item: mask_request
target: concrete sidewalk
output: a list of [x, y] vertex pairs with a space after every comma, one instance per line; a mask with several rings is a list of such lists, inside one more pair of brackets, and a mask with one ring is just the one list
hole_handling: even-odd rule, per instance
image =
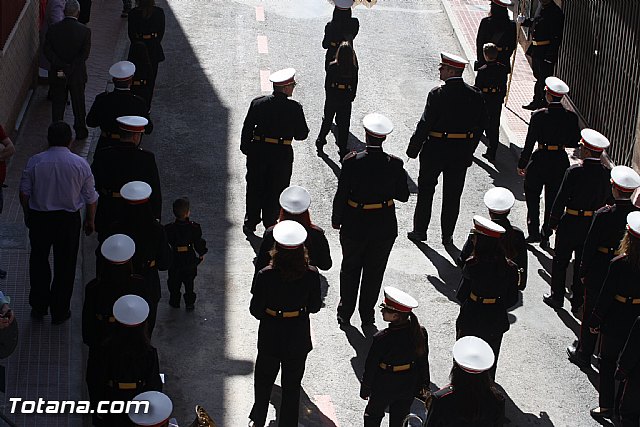
[[[522, 46], [518, 45], [511, 86], [507, 105], [502, 114], [501, 126], [509, 141], [501, 142], [522, 148], [527, 134], [528, 126], [523, 120], [529, 121], [531, 112], [521, 107], [531, 101], [533, 95], [535, 80], [530, 66], [525, 56]], [[490, 8], [490, 0], [442, 0], [442, 3], [465, 54], [471, 65], [476, 58], [476, 34], [481, 20], [488, 15]], [[521, 32], [520, 37], [525, 37]]]
[[[28, 262], [29, 258], [28, 235], [18, 198], [18, 189], [21, 173], [29, 157], [47, 148], [46, 132], [51, 120], [51, 104], [46, 100], [47, 86], [39, 86], [35, 91], [19, 133], [15, 141], [17, 151], [9, 166], [5, 192], [5, 205], [0, 224], [0, 267], [8, 271], [8, 278], [0, 282], [0, 289], [12, 298], [12, 304], [20, 329], [18, 348], [10, 358], [0, 362], [7, 370], [7, 393], [0, 397], [0, 410], [20, 427], [81, 426], [84, 419], [79, 415], [25, 414], [11, 414], [11, 397], [18, 397], [24, 400], [77, 400], [86, 399], [84, 376], [84, 346], [81, 339], [81, 315], [84, 285], [92, 277], [82, 277], [82, 250], [80, 251], [74, 292], [72, 300], [72, 319], [60, 326], [51, 325], [49, 315], [42, 321], [34, 321], [30, 318]], [[92, 47], [88, 64], [88, 83], [86, 89], [86, 106], [88, 111], [97, 93], [103, 92], [109, 79], [108, 70], [111, 64], [126, 55], [126, 20], [120, 18], [121, 2], [105, 0], [93, 0], [92, 14], [89, 26], [92, 30]], [[73, 144], [73, 151], [86, 157], [98, 136], [98, 130], [91, 128], [89, 139]], [[70, 105], [66, 110], [65, 122], [74, 123]]]

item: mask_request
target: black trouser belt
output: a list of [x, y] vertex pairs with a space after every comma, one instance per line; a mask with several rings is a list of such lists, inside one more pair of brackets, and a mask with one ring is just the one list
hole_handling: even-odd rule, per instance
[[255, 135], [253, 138], [254, 141], [264, 142], [274, 144], [280, 144], [289, 145], [292, 143], [292, 139], [275, 138], [260, 136]]
[[474, 136], [473, 132], [461, 133], [451, 133], [434, 131], [430, 131], [428, 136], [445, 139], [472, 139]]
[[496, 298], [490, 298], [482, 297], [475, 295], [472, 291], [470, 294], [470, 299], [474, 301], [474, 302], [478, 302], [484, 304], [493, 304], [497, 303], [498, 299]]
[[406, 371], [411, 369], [413, 365], [413, 363], [406, 364], [400, 365], [390, 365], [383, 362], [379, 362], [379, 367], [384, 370], [392, 372], [401, 372]]
[[175, 249], [178, 252], [187, 252], [189, 250], [189, 246], [176, 246]]
[[589, 217], [593, 216], [594, 212], [594, 211], [577, 210], [569, 208], [566, 208], [565, 211], [568, 214], [574, 216], [580, 216]]
[[299, 310], [293, 311], [288, 311], [274, 310], [266, 307], [265, 311], [267, 314], [273, 317], [292, 318], [298, 317], [306, 311], [304, 308]]
[[496, 93], [500, 92], [500, 89], [498, 88], [483, 88], [481, 89], [483, 93]]
[[121, 136], [119, 133], [110, 132], [106, 131], [102, 131], [101, 134], [102, 137], [118, 140], [122, 137]]
[[141, 386], [145, 383], [143, 381], [133, 382], [118, 382], [110, 380], [107, 383], [108, 386], [122, 390], [132, 390], [136, 389]]
[[635, 305], [640, 304], [640, 298], [627, 297], [619, 295], [615, 295], [615, 300], [622, 303]]
[[602, 247], [598, 247], [597, 250], [602, 253], [607, 254], [619, 255], [622, 252], [614, 248]]
[[380, 209], [393, 206], [395, 201], [392, 199], [379, 203], [368, 203], [370, 204], [359, 203], [352, 200], [348, 200], [348, 205], [354, 208], [362, 209], [367, 210], [373, 210]]
[[538, 148], [539, 150], [556, 151], [563, 149], [564, 147], [560, 145], [552, 145], [542, 144], [538, 144]]

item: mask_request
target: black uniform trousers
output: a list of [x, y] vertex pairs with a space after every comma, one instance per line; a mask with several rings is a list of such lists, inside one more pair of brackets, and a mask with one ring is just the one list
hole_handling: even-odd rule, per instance
[[[70, 80], [66, 78], [50, 77], [50, 91], [52, 106], [52, 122], [63, 121], [68, 97], [70, 96], [71, 103], [74, 116], [74, 123], [73, 127], [75, 131], [83, 133], [87, 131], [86, 122], [85, 89], [85, 82]], [[55, 72], [50, 72], [49, 76], [55, 76]]]
[[410, 413], [410, 409], [414, 399], [413, 397], [401, 399], [393, 399], [389, 396], [381, 394], [375, 394], [369, 397], [368, 403], [365, 409], [364, 420], [364, 427], [379, 427], [385, 415], [385, 409], [389, 407], [389, 427], [402, 427], [403, 419]]
[[545, 106], [547, 103], [545, 97], [545, 79], [553, 75], [555, 64], [544, 60], [543, 57], [532, 56], [532, 69], [536, 82], [534, 88], [534, 96], [533, 101], [541, 107]]
[[540, 198], [544, 186], [544, 199], [545, 207], [543, 223], [543, 229], [548, 232], [550, 212], [564, 177], [565, 172], [569, 164], [568, 160], [563, 149], [551, 158], [548, 154], [545, 159], [534, 159], [527, 167], [524, 183], [524, 187], [527, 209], [527, 223], [529, 235], [537, 236], [540, 232]]
[[619, 409], [619, 413], [622, 424], [622, 427], [638, 427], [640, 423], [640, 382], [636, 379], [632, 379], [628, 378], [625, 382], [621, 384], [622, 392]]
[[183, 284], [185, 289], [184, 298], [185, 305], [191, 305], [195, 303], [196, 299], [196, 295], [194, 291], [194, 282], [197, 272], [196, 267], [173, 267], [168, 269], [168, 278], [167, 283], [170, 294], [169, 303], [173, 306], [179, 306], [181, 295], [181, 288]]
[[[607, 274], [608, 268], [608, 262], [604, 263], [599, 260], [592, 260], [593, 266], [585, 278], [584, 302], [583, 317], [581, 320], [581, 327], [578, 348], [581, 357], [585, 359], [590, 359], [591, 355], [596, 351], [596, 347], [598, 334], [592, 334], [588, 326], [589, 322], [589, 318], [595, 307], [601, 289]], [[597, 254], [595, 257], [606, 256], [603, 254]]]
[[341, 234], [340, 239], [343, 257], [340, 273], [340, 302], [338, 308], [338, 314], [343, 320], [348, 321], [355, 311], [359, 288], [360, 288], [359, 311], [362, 324], [373, 324], [375, 315], [374, 308], [378, 299], [384, 273], [391, 250], [395, 241], [395, 237], [383, 239], [368, 239], [356, 240], [345, 236]]
[[571, 303], [573, 308], [578, 308], [584, 303], [584, 285], [580, 279], [580, 263], [582, 256], [583, 247], [591, 224], [591, 217], [579, 216], [573, 216], [566, 213], [560, 221], [557, 231], [555, 246], [555, 255], [552, 262], [551, 281], [551, 289], [552, 297], [561, 303], [564, 298], [565, 290], [566, 274], [571, 258], [573, 252], [575, 254], [572, 288], [572, 295]]
[[502, 97], [496, 99], [487, 97], [485, 99], [485, 103], [488, 115], [488, 122], [485, 134], [488, 140], [487, 154], [491, 157], [495, 157], [499, 143], [499, 136], [500, 120], [502, 109]]
[[347, 145], [349, 133], [350, 122], [352, 107], [352, 102], [344, 100], [336, 100], [327, 97], [325, 100], [323, 118], [318, 138], [325, 139], [330, 131], [332, 122], [335, 116], [336, 123], [338, 131], [336, 141], [337, 145], [342, 156], [347, 154]]
[[157, 315], [157, 309], [161, 294], [160, 286], [161, 286], [159, 275], [157, 267], [150, 267], [143, 274], [146, 290], [147, 288], [147, 296], [146, 300], [149, 306], [149, 313], [146, 321], [148, 334], [150, 339], [155, 326]]
[[446, 164], [439, 155], [420, 156], [420, 169], [418, 181], [418, 196], [413, 221], [414, 226], [413, 230], [419, 233], [426, 233], [429, 226], [432, 210], [433, 197], [439, 176], [443, 174], [443, 192], [441, 216], [442, 240], [452, 238], [460, 209], [460, 203], [466, 177], [467, 164]]
[[255, 427], [263, 427], [266, 421], [269, 403], [273, 385], [280, 369], [282, 369], [281, 381], [282, 397], [278, 419], [280, 427], [298, 427], [299, 404], [301, 383], [305, 371], [306, 355], [295, 358], [281, 358], [259, 353], [256, 360], [254, 378], [254, 404], [250, 413], [249, 418], [254, 421]]
[[[626, 337], [621, 337], [605, 333], [601, 331], [600, 335], [601, 341], [601, 356], [599, 372], [599, 407], [614, 409], [616, 398], [615, 394], [616, 386], [615, 374], [618, 358], [623, 349], [626, 342]], [[638, 406], [636, 401], [636, 407]]]
[[[31, 251], [29, 261], [30, 285], [29, 303], [34, 311], [45, 314], [50, 306], [52, 319], [60, 319], [68, 313], [74, 284], [81, 223], [80, 213], [63, 211], [40, 211], [30, 210], [28, 216], [28, 223]], [[53, 247], [53, 281], [49, 259], [49, 255]]]
[[[249, 153], [247, 157], [246, 192], [246, 208], [245, 225], [254, 226], [258, 224], [262, 217], [262, 223], [266, 229], [276, 223], [280, 211], [279, 198], [282, 191], [289, 186], [292, 172], [292, 161], [279, 159], [269, 159], [256, 153]], [[274, 147], [275, 151], [281, 147]]]

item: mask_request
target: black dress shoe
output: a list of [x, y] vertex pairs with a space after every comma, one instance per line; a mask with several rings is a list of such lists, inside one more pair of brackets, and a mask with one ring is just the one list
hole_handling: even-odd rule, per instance
[[590, 366], [590, 360], [584, 357], [581, 352], [577, 349], [575, 345], [571, 345], [566, 349], [569, 361], [582, 368]]
[[525, 240], [526, 243], [536, 243], [541, 242], [541, 238], [540, 234], [529, 234], [529, 235]]
[[611, 420], [613, 419], [613, 410], [611, 409], [605, 409], [598, 407], [597, 407], [590, 410], [590, 414], [594, 419], [598, 420], [602, 420], [606, 419]]
[[69, 310], [66, 314], [60, 317], [52, 317], [52, 322], [50, 322], [54, 325], [58, 325], [62, 324], [68, 320], [71, 316], [71, 312]]
[[526, 109], [532, 111], [539, 109], [541, 107], [540, 103], [533, 101], [532, 100], [529, 104], [525, 105], [522, 106], [523, 109]]
[[482, 158], [483, 157], [489, 161], [491, 163], [495, 163], [495, 159], [496, 159], [495, 155], [492, 155], [487, 152], [486, 152], [482, 154]]
[[427, 239], [427, 235], [426, 233], [422, 233], [415, 231], [411, 231], [407, 233], [407, 238], [410, 240], [418, 242], [419, 241], [426, 241]]
[[42, 320], [47, 313], [46, 311], [43, 311], [32, 308], [31, 311], [30, 316], [34, 319], [38, 320]]
[[545, 294], [543, 297], [543, 302], [552, 308], [556, 310], [559, 310], [563, 308], [563, 300], [558, 300], [551, 294]]

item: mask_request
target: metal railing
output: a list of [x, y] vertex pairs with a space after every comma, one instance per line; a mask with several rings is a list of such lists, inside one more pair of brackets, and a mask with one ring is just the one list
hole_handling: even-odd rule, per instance
[[570, 86], [570, 99], [589, 127], [596, 129], [608, 137], [612, 143], [609, 153], [616, 164], [631, 164], [635, 141], [640, 101], [640, 3], [636, 0], [581, 0], [579, 1], [564, 1], [563, 8], [565, 15], [564, 35], [556, 74]]

